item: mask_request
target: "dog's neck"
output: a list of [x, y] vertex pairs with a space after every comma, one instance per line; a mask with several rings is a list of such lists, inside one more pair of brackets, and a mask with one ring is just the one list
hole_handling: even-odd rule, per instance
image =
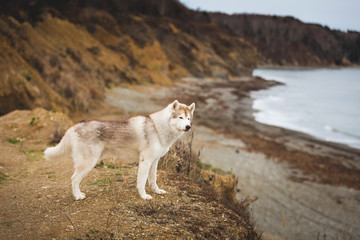
[[[153, 120], [155, 128], [159, 136], [160, 143], [164, 146], [169, 147], [183, 135], [185, 133], [182, 131], [176, 130], [172, 131], [169, 125], [169, 120], [172, 116], [171, 112], [166, 108], [164, 109], [154, 113], [149, 116]], [[166, 127], [161, 127], [164, 126]]]

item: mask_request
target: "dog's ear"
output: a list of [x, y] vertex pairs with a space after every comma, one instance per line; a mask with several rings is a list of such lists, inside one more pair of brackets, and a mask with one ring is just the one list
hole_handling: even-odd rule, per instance
[[192, 116], [195, 109], [195, 103], [193, 103], [187, 108], [191, 111], [191, 114]]
[[177, 111], [179, 108], [179, 103], [176, 99], [171, 105], [172, 105], [172, 110]]

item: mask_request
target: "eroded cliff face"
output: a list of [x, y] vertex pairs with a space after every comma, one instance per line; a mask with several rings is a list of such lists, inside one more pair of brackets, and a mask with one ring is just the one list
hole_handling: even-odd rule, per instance
[[123, 83], [145, 84], [150, 83], [169, 85], [175, 80], [187, 76], [214, 76], [226, 78], [232, 76], [249, 75], [256, 64], [256, 49], [242, 38], [223, 32], [210, 18], [206, 13], [196, 13], [187, 9], [177, 1], [154, 1], [150, 0], [124, 1], [108, 0], [104, 1], [34, 1], [19, 0], [0, 3], [0, 67], [2, 73], [0, 77], [0, 115], [15, 109], [29, 109], [40, 107], [65, 112], [77, 110], [87, 111], [93, 99], [104, 99], [104, 89]]
[[229, 15], [221, 13], [210, 13], [211, 18], [222, 28], [240, 37], [244, 38], [256, 46], [259, 52], [259, 65], [266, 65], [295, 66], [306, 66], [313, 67], [359, 65], [360, 61], [360, 32], [343, 32], [331, 29], [315, 24], [306, 24], [292, 17], [284, 17], [246, 14], [239, 14]]
[[93, 100], [103, 100], [104, 90], [123, 83], [170, 85], [179, 78], [190, 76], [202, 77], [211, 76], [226, 78], [249, 75], [257, 65], [303, 66], [360, 65], [360, 34], [356, 32], [346, 33], [311, 24], [305, 24], [291, 17], [284, 17], [253, 15], [231, 15], [193, 11], [188, 9], [176, 0], [138, 0], [128, 1], [106, 0], [102, 1], [62, 0], [44, 1], [13, 0], [0, 2], [0, 102], [0, 116], [15, 109], [31, 109], [38, 107], [60, 111], [67, 113], [71, 111], [88, 111]]

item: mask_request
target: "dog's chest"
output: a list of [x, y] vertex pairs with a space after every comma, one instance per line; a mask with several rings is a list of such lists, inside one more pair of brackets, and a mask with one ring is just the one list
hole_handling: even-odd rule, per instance
[[169, 151], [170, 147], [171, 146], [164, 148], [163, 153], [162, 151], [161, 157], [162, 157]]
[[163, 146], [159, 143], [154, 146], [153, 144], [152, 146], [153, 154], [155, 158], [160, 158], [162, 157], [169, 151], [170, 147], [171, 146]]

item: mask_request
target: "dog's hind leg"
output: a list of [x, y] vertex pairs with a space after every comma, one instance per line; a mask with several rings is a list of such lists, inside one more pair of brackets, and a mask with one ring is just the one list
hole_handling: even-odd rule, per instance
[[[92, 169], [96, 164], [101, 154], [101, 150], [100, 149], [96, 151], [90, 151], [89, 150], [90, 154], [85, 154], [80, 152], [74, 153], [73, 156], [74, 161], [75, 165], [75, 170], [73, 176], [71, 177], [72, 183], [72, 191], [75, 198], [75, 200], [83, 199], [87, 196], [84, 193], [80, 191], [80, 184], [82, 180]], [[88, 158], [86, 158], [87, 156], [88, 155]]]
[[156, 193], [159, 194], [163, 194], [168, 193], [164, 190], [159, 188], [156, 182], [157, 176], [156, 177], [157, 171], [157, 170], [159, 159], [156, 159], [152, 164], [150, 168], [148, 179], [149, 184], [151, 189]]
[[72, 181], [72, 191], [75, 198], [75, 200], [83, 199], [87, 196], [82, 192], [80, 190], [80, 184], [83, 178], [91, 171], [92, 167], [90, 168], [89, 166], [83, 165], [81, 165], [77, 167], [76, 166], [73, 176], [71, 177]]
[[137, 179], [137, 188], [140, 195], [142, 199], [149, 200], [153, 199], [152, 198], [149, 194], [146, 193], [145, 188], [146, 182], [148, 178], [149, 172], [152, 162], [152, 161], [146, 158], [144, 158], [141, 154], [139, 163]]

